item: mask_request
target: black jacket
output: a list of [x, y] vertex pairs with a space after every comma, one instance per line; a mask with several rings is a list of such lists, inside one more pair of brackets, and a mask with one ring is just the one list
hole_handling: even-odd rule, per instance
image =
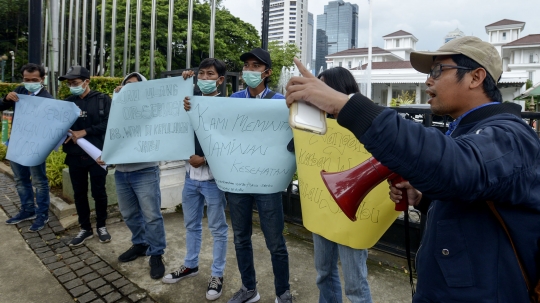
[[[15, 111], [15, 102], [11, 101], [5, 100], [5, 96], [4, 98], [0, 99], [0, 111], [9, 110], [7, 109], [13, 108], [13, 111]], [[53, 98], [53, 96], [44, 88], [42, 88], [38, 93], [36, 96], [40, 97], [49, 98]], [[27, 95], [29, 95], [29, 91], [23, 86], [19, 86], [15, 88], [14, 92], [18, 94]]]
[[[86, 130], [86, 134], [85, 139], [101, 150], [103, 149], [104, 140], [111, 104], [111, 99], [108, 95], [95, 91], [91, 91], [83, 98], [72, 95], [65, 99], [67, 101], [74, 102], [81, 110], [81, 114], [74, 124], [69, 128], [74, 131]], [[77, 145], [70, 140], [69, 142], [63, 145], [63, 151], [68, 155], [86, 155], [86, 153]], [[102, 104], [102, 112], [100, 115], [100, 101]]]

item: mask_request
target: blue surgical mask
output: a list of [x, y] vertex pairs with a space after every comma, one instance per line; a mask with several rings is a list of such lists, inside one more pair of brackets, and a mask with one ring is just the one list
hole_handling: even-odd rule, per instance
[[263, 72], [253, 71], [243, 71], [242, 73], [242, 77], [248, 86], [252, 88], [255, 88], [260, 85], [260, 83], [265, 79], [261, 77], [262, 73]]
[[37, 82], [24, 82], [24, 86], [29, 92], [33, 93], [37, 91], [42, 88], [41, 82], [35, 83]]
[[204, 80], [198, 79], [197, 84], [203, 94], [209, 94], [214, 92], [218, 89], [217, 88], [216, 84], [217, 80]]
[[85, 92], [86, 88], [83, 88], [83, 84], [79, 85], [81, 86], [71, 87], [70, 88], [71, 95], [72, 94], [76, 96], [79, 96], [83, 94]]

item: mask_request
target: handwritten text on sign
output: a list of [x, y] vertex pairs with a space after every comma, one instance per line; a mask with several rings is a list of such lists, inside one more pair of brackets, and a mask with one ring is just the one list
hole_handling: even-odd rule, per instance
[[174, 160], [188, 159], [194, 152], [194, 135], [187, 116], [183, 107], [183, 97], [192, 95], [192, 82], [184, 80], [180, 77], [162, 79], [128, 84], [118, 93], [114, 93], [108, 123], [102, 159], [109, 164], [147, 162], [151, 161]]
[[219, 188], [227, 192], [240, 193], [275, 193], [286, 189], [295, 171], [295, 162], [294, 155], [285, 148], [293, 136], [288, 123], [288, 110], [283, 100], [266, 99], [262, 100], [210, 97], [202, 97], [194, 96], [191, 101], [191, 109], [188, 114], [216, 181]]
[[307, 229], [337, 243], [358, 249], [372, 247], [380, 238], [400, 213], [394, 210], [395, 204], [388, 198], [388, 185], [385, 181], [372, 190], [361, 203], [357, 213], [357, 222], [352, 222], [343, 213], [328, 191], [320, 175], [321, 170], [332, 172], [343, 171], [355, 167], [371, 156], [351, 132], [340, 126], [332, 119], [327, 119], [328, 132], [323, 136], [316, 135], [294, 129], [294, 136], [299, 179], [299, 190], [301, 199], [303, 223]]
[[16, 104], [11, 134], [6, 158], [10, 160], [25, 166], [35, 166], [43, 163], [52, 150], [56, 147], [58, 143], [67, 133], [67, 132], [79, 116], [80, 110], [74, 103], [41, 97], [24, 95], [18, 94], [19, 100]]

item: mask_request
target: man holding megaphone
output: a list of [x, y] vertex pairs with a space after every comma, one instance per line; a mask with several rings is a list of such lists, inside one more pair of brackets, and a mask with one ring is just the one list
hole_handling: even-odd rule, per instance
[[418, 280], [413, 302], [531, 302], [539, 276], [537, 260], [540, 256], [540, 141], [537, 135], [520, 117], [520, 107], [512, 103], [500, 103], [502, 98], [497, 84], [502, 73], [502, 61], [496, 49], [490, 44], [475, 37], [464, 37], [448, 42], [435, 52], [411, 52], [411, 64], [415, 69], [428, 75], [426, 82], [432, 113], [439, 115], [450, 115], [454, 120], [446, 134], [402, 118], [394, 110], [379, 106], [361, 94], [347, 95], [335, 91], [313, 76], [295, 59], [296, 64], [304, 77], [294, 77], [288, 82], [286, 99], [289, 106], [296, 100], [304, 100], [337, 117], [338, 123], [351, 131], [381, 164], [409, 181], [392, 186], [390, 196], [396, 203], [401, 197], [401, 189], [407, 189], [408, 203], [422, 210], [428, 210], [426, 228], [421, 247], [416, 255]]

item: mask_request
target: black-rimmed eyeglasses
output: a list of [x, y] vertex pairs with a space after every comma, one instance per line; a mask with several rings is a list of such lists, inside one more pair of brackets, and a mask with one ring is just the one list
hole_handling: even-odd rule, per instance
[[442, 64], [436, 64], [431, 70], [429, 74], [427, 74], [427, 76], [428, 80], [431, 76], [431, 78], [435, 79], [439, 78], [443, 71], [447, 69], [443, 69], [443, 67], [449, 69], [456, 69], [473, 70], [472, 68], [454, 65]]

